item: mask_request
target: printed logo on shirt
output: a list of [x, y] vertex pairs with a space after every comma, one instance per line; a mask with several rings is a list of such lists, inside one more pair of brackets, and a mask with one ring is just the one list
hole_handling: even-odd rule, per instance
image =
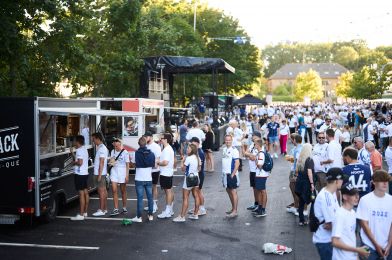
[[377, 210], [372, 210], [372, 215], [373, 217], [388, 218], [388, 213], [387, 211]]

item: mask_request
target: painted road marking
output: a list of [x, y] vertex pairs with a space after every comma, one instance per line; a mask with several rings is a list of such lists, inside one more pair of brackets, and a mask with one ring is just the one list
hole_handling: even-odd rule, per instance
[[[113, 217], [113, 218], [95, 217], [85, 217], [85, 220], [104, 220], [117, 221], [121, 221], [125, 218], [117, 218]], [[70, 219], [74, 216], [58, 216], [55, 218], [64, 219]]]
[[56, 245], [52, 245], [38, 244], [34, 244], [16, 243], [4, 243], [0, 242], [0, 246], [4, 246], [21, 247], [30, 247], [41, 248], [60, 249], [81, 250], [98, 250], [101, 248], [99, 247], [94, 247], [78, 246], [74, 246]]

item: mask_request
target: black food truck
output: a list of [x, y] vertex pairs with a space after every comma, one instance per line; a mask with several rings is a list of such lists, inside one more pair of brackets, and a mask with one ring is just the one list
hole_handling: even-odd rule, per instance
[[[100, 131], [101, 121], [108, 118], [123, 117], [135, 117], [144, 116], [144, 113], [99, 109], [99, 103], [95, 100], [62, 99], [54, 98], [30, 97], [32, 98], [0, 98], [0, 174], [1, 178], [0, 185], [0, 224], [13, 224], [23, 217], [29, 220], [39, 216], [46, 221], [50, 221], [56, 218], [60, 206], [78, 198], [78, 192], [74, 189], [73, 162], [70, 150], [74, 136], [82, 134], [85, 138], [85, 144], [89, 154], [89, 175], [93, 174], [92, 160], [95, 153], [91, 140], [91, 133]], [[91, 176], [89, 182], [89, 191], [95, 190]]]

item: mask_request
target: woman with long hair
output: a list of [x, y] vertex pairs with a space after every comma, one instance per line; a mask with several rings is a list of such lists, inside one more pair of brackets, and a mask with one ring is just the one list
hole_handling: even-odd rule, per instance
[[186, 179], [189, 174], [195, 174], [198, 179], [198, 174], [201, 163], [200, 159], [198, 155], [198, 147], [193, 144], [189, 144], [187, 150], [187, 157], [182, 160], [182, 165], [181, 169], [185, 172], [183, 187], [183, 199], [182, 208], [181, 212], [179, 216], [173, 219], [174, 222], [184, 222], [186, 221], [185, 217], [188, 209], [189, 203], [189, 197], [191, 190], [193, 196], [195, 199], [195, 209], [193, 213], [188, 217], [191, 219], [198, 220], [198, 215], [199, 207], [200, 203], [198, 193], [198, 185], [192, 187], [188, 187]]
[[296, 166], [296, 181], [295, 192], [299, 199], [299, 205], [298, 209], [299, 219], [299, 225], [302, 226], [307, 224], [307, 221], [305, 221], [304, 212], [305, 205], [308, 205], [311, 201], [311, 196], [314, 189], [314, 162], [312, 158], [312, 145], [306, 142], [303, 146], [298, 159]]
[[212, 151], [215, 137], [211, 127], [208, 123], [204, 127], [204, 131], [206, 134], [206, 138], [202, 144], [202, 148], [205, 154], [206, 158], [206, 172], [213, 172], [214, 170], [214, 164], [213, 151]]
[[245, 160], [245, 156], [244, 155], [248, 148], [249, 142], [248, 135], [249, 137], [249, 130], [245, 122], [242, 122], [240, 125], [240, 129], [242, 130], [243, 134], [243, 136], [241, 140], [241, 156], [243, 160]]

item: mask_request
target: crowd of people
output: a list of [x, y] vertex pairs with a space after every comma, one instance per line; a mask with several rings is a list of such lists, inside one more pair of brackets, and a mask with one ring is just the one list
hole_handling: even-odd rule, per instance
[[[357, 255], [371, 259], [392, 259], [390, 252], [392, 244], [392, 198], [387, 192], [391, 192], [392, 156], [392, 107], [387, 104], [348, 104], [342, 105], [319, 104], [310, 106], [282, 106], [254, 107], [247, 111], [243, 109], [233, 109], [225, 135], [222, 156], [221, 179], [230, 201], [231, 207], [226, 213], [228, 218], [238, 217], [238, 196], [237, 191], [244, 162], [248, 160], [250, 185], [253, 191], [252, 203], [247, 209], [257, 217], [267, 217], [267, 180], [271, 173], [274, 158], [284, 157], [290, 164], [288, 179], [292, 200], [285, 210], [297, 216], [299, 226], [310, 226], [314, 228], [313, 240], [321, 259], [357, 259]], [[189, 219], [196, 220], [207, 213], [203, 191], [205, 172], [215, 172], [215, 165], [213, 155], [214, 134], [209, 123], [201, 126], [196, 119], [189, 123], [185, 118], [178, 128], [178, 134], [168, 129], [155, 143], [152, 133], [147, 131], [138, 141], [139, 149], [132, 155], [122, 148], [120, 139], [113, 139], [113, 150], [109, 153], [103, 142], [103, 137], [97, 132], [91, 136], [97, 149], [94, 164], [94, 180], [100, 198], [99, 209], [92, 215], [98, 217], [108, 215], [107, 202], [106, 175], [110, 173], [111, 186], [113, 194], [114, 208], [109, 215], [114, 216], [127, 212], [125, 187], [128, 182], [128, 171], [131, 166], [136, 168], [135, 183], [137, 198], [137, 212], [132, 222], [143, 222], [142, 215], [146, 210], [148, 220], [152, 221], [158, 209], [158, 182], [165, 193], [165, 207], [157, 217], [162, 219], [174, 217], [173, 175], [177, 167], [176, 156], [177, 152], [181, 160], [180, 164], [184, 177], [182, 188], [182, 205], [178, 216], [173, 218], [173, 222], [185, 222], [187, 214]], [[76, 140], [75, 169], [75, 183], [80, 195], [80, 212], [72, 220], [83, 220], [87, 215], [88, 202], [87, 181], [87, 168], [88, 154], [84, 147], [84, 136], [79, 136]], [[188, 211], [190, 193], [194, 200], [194, 207]], [[122, 196], [122, 209], [119, 208], [118, 186]], [[143, 208], [144, 191], [147, 196], [148, 206]], [[361, 245], [357, 244], [358, 229]]]

